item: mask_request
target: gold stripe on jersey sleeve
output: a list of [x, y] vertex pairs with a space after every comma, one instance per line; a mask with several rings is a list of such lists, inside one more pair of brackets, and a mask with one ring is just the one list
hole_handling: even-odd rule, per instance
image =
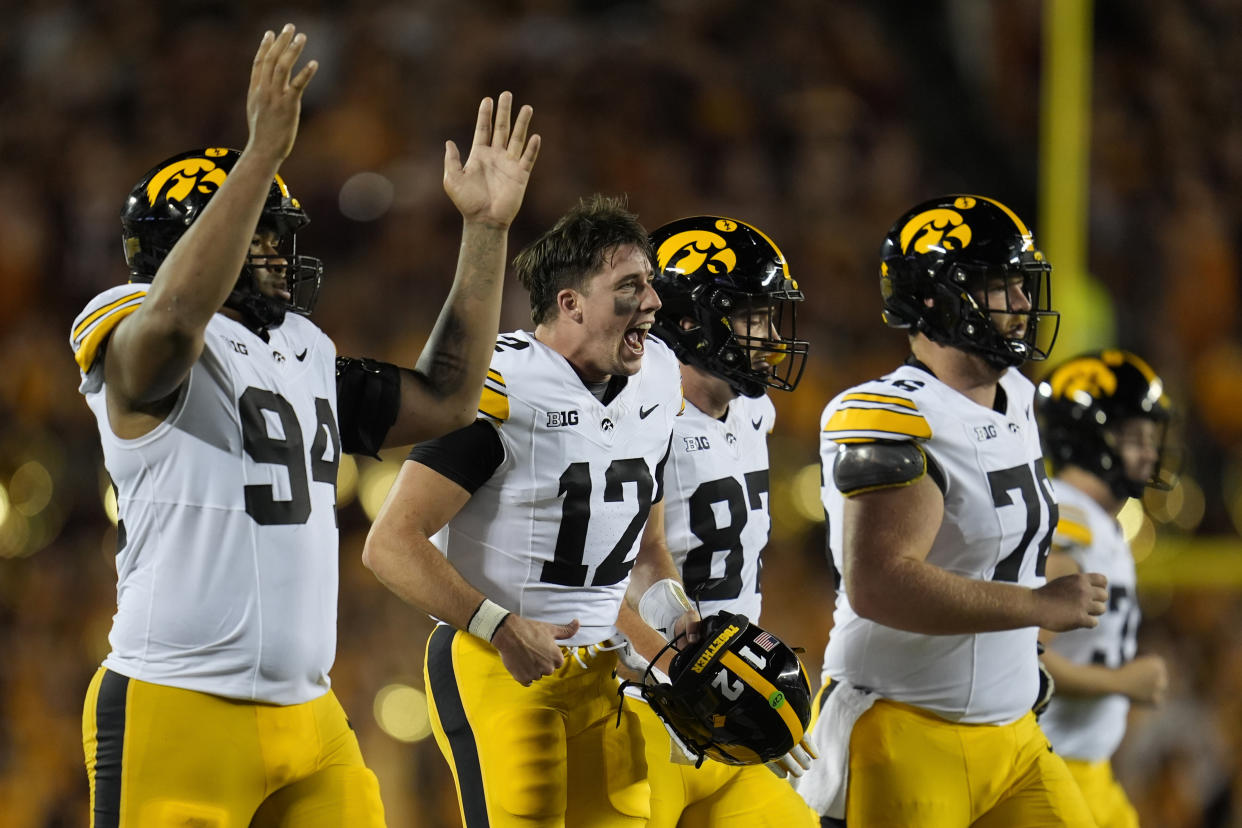
[[733, 652], [727, 651], [721, 656], [720, 664], [740, 677], [766, 698], [780, 716], [793, 738], [793, 742], [796, 746], [806, 734], [801, 722], [789, 703], [773, 704], [775, 697], [779, 692], [776, 687]]
[[76, 327], [71, 334], [71, 338], [76, 341], [89, 326], [97, 319], [120, 306], [146, 295], [147, 290], [140, 290], [119, 299], [93, 312]]
[[915, 413], [901, 413], [883, 409], [855, 408], [841, 408], [833, 414], [823, 430], [829, 434], [862, 431], [879, 432], [896, 436], [926, 439], [932, 437], [932, 431], [927, 421], [922, 415]]
[[842, 399], [842, 402], [868, 402], [883, 403], [902, 407], [917, 411], [917, 406], [910, 400], [902, 397], [873, 393], [865, 393], [859, 392], [845, 395]]
[[1082, 546], [1089, 546], [1092, 541], [1092, 534], [1088, 526], [1061, 517], [1058, 522], [1056, 529], [1056, 534]]
[[483, 388], [478, 406], [479, 413], [499, 423], [506, 421], [510, 413], [509, 403], [502, 376], [497, 371], [489, 371], [488, 375]]
[[139, 308], [140, 304], [136, 303], [129, 306], [119, 308], [100, 320], [83, 340], [74, 353], [76, 362], [83, 373], [89, 372], [97, 356], [98, 350], [104, 340], [113, 330], [119, 322]]

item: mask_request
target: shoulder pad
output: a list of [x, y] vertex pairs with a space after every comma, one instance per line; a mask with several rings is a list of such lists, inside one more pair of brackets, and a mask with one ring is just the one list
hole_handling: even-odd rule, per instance
[[919, 444], [909, 441], [873, 441], [844, 444], [837, 453], [833, 469], [833, 479], [838, 490], [848, 497], [879, 489], [908, 486], [918, 481], [930, 470], [939, 487], [944, 490], [943, 476]]
[[110, 289], [93, 298], [74, 321], [71, 331], [70, 343], [75, 359], [82, 373], [88, 373], [96, 360], [100, 347], [119, 322], [139, 307], [147, 294], [148, 286], [122, 285]]
[[831, 415], [823, 427], [826, 436], [835, 442], [844, 444], [878, 440], [886, 441], [918, 439], [923, 440], [932, 438], [932, 428], [913, 400], [906, 396], [871, 390], [865, 387], [848, 392], [839, 398]]

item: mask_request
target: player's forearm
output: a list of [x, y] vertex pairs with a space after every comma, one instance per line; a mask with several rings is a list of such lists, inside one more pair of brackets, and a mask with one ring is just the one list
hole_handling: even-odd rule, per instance
[[1118, 671], [1104, 666], [1077, 663], [1048, 648], [1041, 657], [1055, 681], [1055, 691], [1057, 695], [1091, 697], [1123, 692], [1118, 679]]
[[952, 635], [1006, 630], [1037, 625], [1037, 609], [1033, 590], [1014, 584], [976, 580], [962, 577], [921, 560], [899, 558], [864, 571], [857, 571], [854, 565], [845, 572], [847, 594], [852, 607], [859, 615], [886, 626], [926, 635]]
[[403, 372], [403, 383], [421, 400], [418, 406], [404, 406], [386, 441], [386, 445], [404, 445], [433, 437], [470, 424], [475, 416], [483, 383], [495, 346], [499, 323], [507, 249], [507, 228], [467, 221], [463, 227], [462, 241], [454, 284], [414, 369]]
[[422, 532], [399, 537], [386, 532], [376, 523], [364, 544], [363, 562], [383, 584], [404, 601], [422, 612], [464, 630], [484, 596], [464, 579]]

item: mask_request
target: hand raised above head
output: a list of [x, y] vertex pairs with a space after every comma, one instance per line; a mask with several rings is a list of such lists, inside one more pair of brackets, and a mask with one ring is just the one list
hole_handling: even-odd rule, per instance
[[469, 156], [463, 166], [456, 144], [450, 140], [446, 142], [444, 173], [444, 188], [466, 221], [483, 223], [505, 228], [511, 224], [522, 202], [541, 144], [540, 135], [528, 135], [533, 109], [529, 106], [522, 106], [511, 126], [512, 93], [502, 92], [497, 100], [493, 119], [493, 100], [485, 97], [480, 103], [474, 136]]
[[254, 60], [247, 99], [247, 119], [250, 132], [248, 148], [271, 156], [278, 162], [286, 158], [292, 149], [298, 129], [302, 94], [319, 67], [316, 61], [310, 61], [292, 78], [292, 68], [305, 47], [306, 35], [297, 32], [293, 24], [286, 24], [279, 34], [265, 32]]

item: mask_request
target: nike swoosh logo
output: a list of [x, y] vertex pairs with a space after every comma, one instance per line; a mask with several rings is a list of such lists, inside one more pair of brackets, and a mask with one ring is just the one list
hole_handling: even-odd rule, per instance
[[761, 417], [760, 419], [751, 421], [754, 430], [759, 430], [763, 422]]
[[308, 349], [304, 349], [301, 353], [294, 355], [298, 361], [303, 361], [308, 353]]
[[659, 404], [655, 404], [649, 408], [644, 409], [640, 405], [639, 414], [640, 419], [644, 419], [650, 415], [657, 407], [658, 409]]

